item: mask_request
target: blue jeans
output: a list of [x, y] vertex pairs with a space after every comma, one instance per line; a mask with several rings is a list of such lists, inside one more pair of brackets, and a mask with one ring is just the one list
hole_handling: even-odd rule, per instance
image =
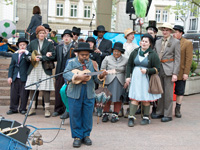
[[92, 129], [93, 121], [93, 111], [95, 99], [88, 99], [86, 89], [87, 91], [87, 85], [84, 85], [83, 83], [81, 90], [80, 98], [78, 99], [73, 99], [69, 97], [68, 98], [69, 108], [70, 124], [72, 136], [72, 138], [78, 138], [82, 139], [87, 136], [90, 136], [90, 133]]

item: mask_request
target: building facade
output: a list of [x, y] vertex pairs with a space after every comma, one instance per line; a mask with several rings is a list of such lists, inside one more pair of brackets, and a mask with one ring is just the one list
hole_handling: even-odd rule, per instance
[[[72, 29], [73, 26], [77, 26], [77, 27], [81, 28], [83, 34], [88, 34], [87, 32], [95, 29], [96, 21], [96, 15], [95, 17], [96, 11], [96, 0], [49, 0], [48, 9], [49, 7], [48, 14], [48, 22], [51, 28], [58, 31], [58, 33], [62, 33], [65, 29]], [[93, 17], [93, 22], [92, 20]]]

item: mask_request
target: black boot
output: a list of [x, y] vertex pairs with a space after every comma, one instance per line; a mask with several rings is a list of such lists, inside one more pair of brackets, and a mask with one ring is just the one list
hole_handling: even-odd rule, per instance
[[140, 124], [143, 125], [145, 125], [150, 124], [150, 120], [149, 117], [145, 116], [143, 116], [143, 118]]
[[180, 111], [181, 105], [182, 104], [178, 104], [176, 103], [175, 111], [175, 115], [177, 118], [181, 118], [181, 116], [182, 116]]
[[117, 123], [115, 122], [119, 121], [118, 113], [114, 112], [112, 115], [111, 122], [113, 123]]
[[133, 116], [128, 116], [129, 120], [128, 118], [128, 126], [130, 127], [134, 127], [134, 121], [135, 117]]
[[65, 111], [60, 117], [60, 119], [65, 119], [69, 118], [69, 112]]
[[109, 120], [109, 114], [107, 113], [103, 113], [102, 120], [102, 122], [108, 122]]

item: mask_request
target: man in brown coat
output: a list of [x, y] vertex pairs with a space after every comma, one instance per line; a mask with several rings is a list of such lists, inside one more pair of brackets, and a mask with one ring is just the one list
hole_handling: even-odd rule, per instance
[[193, 53], [193, 47], [192, 42], [182, 37], [182, 36], [184, 33], [184, 29], [183, 27], [179, 25], [175, 25], [173, 29], [175, 30], [175, 33], [173, 35], [176, 39], [180, 40], [181, 58], [180, 65], [180, 69], [178, 77], [178, 80], [174, 83], [176, 83], [175, 89], [175, 93], [177, 96], [176, 100], [175, 115], [177, 118], [181, 118], [181, 116], [180, 109], [184, 93], [185, 89], [185, 84], [187, 79], [190, 72], [190, 68], [192, 63]]

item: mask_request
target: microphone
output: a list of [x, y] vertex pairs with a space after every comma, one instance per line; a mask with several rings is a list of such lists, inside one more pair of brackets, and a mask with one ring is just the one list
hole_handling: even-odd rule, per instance
[[87, 68], [86, 64], [88, 63], [86, 59], [84, 61], [84, 66]]

